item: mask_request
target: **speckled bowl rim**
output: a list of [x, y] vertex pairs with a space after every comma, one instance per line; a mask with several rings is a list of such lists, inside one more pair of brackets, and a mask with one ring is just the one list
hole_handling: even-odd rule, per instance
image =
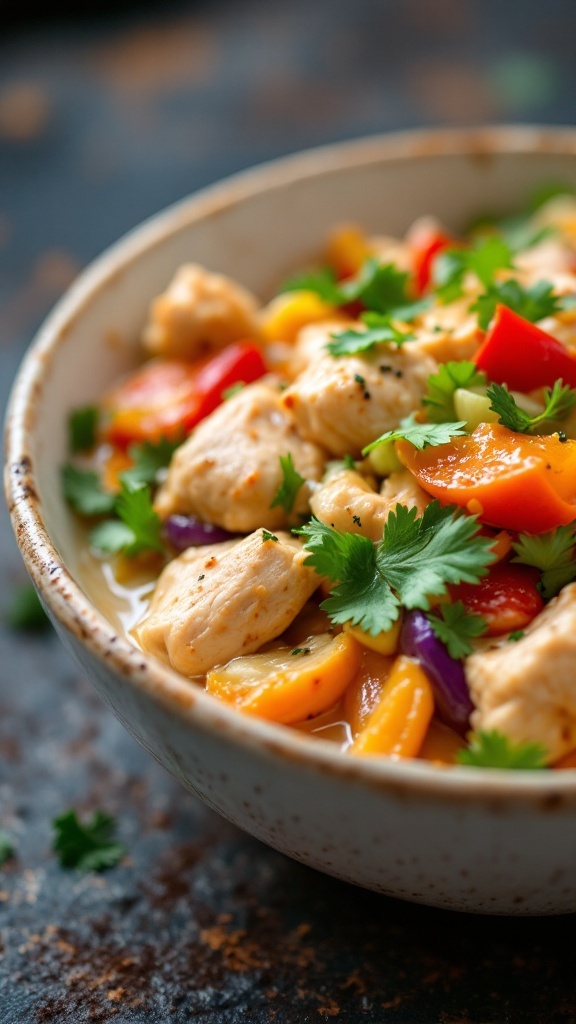
[[16, 538], [27, 568], [42, 599], [53, 618], [105, 664], [114, 669], [125, 682], [203, 730], [226, 735], [229, 742], [274, 761], [305, 763], [337, 778], [353, 778], [378, 789], [430, 794], [442, 799], [461, 801], [464, 791], [470, 798], [502, 806], [514, 803], [547, 805], [558, 800], [576, 808], [576, 771], [540, 772], [511, 772], [460, 767], [443, 768], [416, 761], [396, 762], [378, 758], [358, 760], [346, 757], [329, 743], [284, 727], [238, 713], [145, 654], [120, 635], [88, 599], [64, 565], [45, 528], [36, 483], [31, 441], [36, 425], [33, 407], [42, 389], [45, 366], [53, 358], [72, 321], [82, 316], [93, 295], [127, 265], [137, 261], [142, 251], [162, 244], [165, 237], [262, 191], [274, 190], [297, 178], [313, 177], [346, 167], [434, 155], [487, 156], [491, 154], [525, 152], [576, 153], [576, 129], [569, 126], [500, 125], [469, 129], [409, 130], [326, 145], [267, 162], [224, 179], [176, 203], [143, 222], [110, 246], [81, 273], [45, 320], [24, 357], [12, 388], [6, 416], [5, 490]]

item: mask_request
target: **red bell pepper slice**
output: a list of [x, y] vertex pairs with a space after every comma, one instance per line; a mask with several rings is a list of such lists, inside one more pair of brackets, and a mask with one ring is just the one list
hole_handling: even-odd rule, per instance
[[487, 575], [474, 584], [464, 583], [449, 587], [450, 596], [453, 601], [461, 600], [468, 612], [482, 616], [487, 624], [487, 635], [494, 636], [522, 629], [529, 624], [542, 609], [545, 603], [537, 588], [540, 573], [532, 567], [499, 563], [490, 567]]
[[105, 425], [104, 431], [105, 439], [123, 448], [135, 442], [158, 441], [161, 437], [176, 438], [187, 433], [223, 401], [223, 393], [236, 383], [249, 384], [268, 372], [261, 351], [253, 342], [244, 341], [233, 344], [213, 356], [192, 362], [176, 359], [155, 359], [148, 362], [109, 392], [104, 401]]
[[506, 306], [499, 303], [490, 328], [483, 343], [476, 353], [474, 360], [479, 369], [484, 371], [490, 380], [499, 384], [506, 384], [509, 389], [527, 392], [537, 388], [547, 386], [551, 387], [559, 379], [572, 387], [576, 387], [576, 360], [561, 342]]
[[408, 241], [412, 254], [415, 288], [418, 296], [423, 295], [427, 290], [431, 282], [433, 265], [436, 256], [445, 249], [454, 247], [458, 244], [455, 239], [440, 228], [433, 222], [428, 223], [425, 219], [422, 223], [418, 223], [408, 235]]

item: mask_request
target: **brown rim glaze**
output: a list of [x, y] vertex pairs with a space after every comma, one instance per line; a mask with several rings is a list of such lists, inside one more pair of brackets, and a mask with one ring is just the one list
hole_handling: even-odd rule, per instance
[[386, 161], [392, 162], [431, 156], [463, 155], [482, 162], [497, 154], [546, 153], [576, 155], [576, 129], [532, 126], [499, 126], [468, 130], [408, 131], [322, 147], [265, 164], [222, 181], [174, 205], [133, 230], [105, 252], [76, 280], [45, 321], [22, 363], [11, 393], [6, 419], [5, 491], [15, 534], [27, 568], [51, 616], [69, 633], [80, 640], [98, 659], [112, 667], [125, 682], [206, 731], [226, 735], [230, 743], [251, 750], [264, 759], [287, 764], [299, 761], [335, 777], [360, 780], [369, 786], [415, 796], [422, 793], [444, 800], [471, 800], [502, 808], [511, 801], [532, 804], [543, 812], [576, 805], [576, 771], [514, 773], [458, 767], [438, 768], [417, 761], [401, 763], [379, 759], [351, 760], [323, 740], [312, 739], [291, 729], [238, 714], [144, 653], [115, 632], [103, 615], [91, 604], [64, 565], [45, 528], [34, 462], [35, 405], [43, 389], [44, 374], [73, 322], [82, 316], [90, 301], [143, 252], [160, 245], [167, 236], [183, 231], [193, 223], [213, 217], [259, 192], [276, 190], [289, 181], [330, 174], [334, 170]]

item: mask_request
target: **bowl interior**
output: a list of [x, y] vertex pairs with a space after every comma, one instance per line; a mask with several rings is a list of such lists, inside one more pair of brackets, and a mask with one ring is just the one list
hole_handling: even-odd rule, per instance
[[[104, 389], [139, 358], [138, 340], [152, 298], [162, 291], [181, 262], [194, 261], [236, 278], [266, 300], [283, 276], [314, 258], [333, 226], [354, 221], [371, 233], [401, 235], [417, 216], [432, 213], [456, 232], [480, 214], [515, 211], [541, 185], [559, 181], [576, 186], [576, 131], [502, 128], [475, 132], [407, 133], [332, 146], [296, 156], [241, 174], [178, 204], [136, 229], [100, 257], [77, 281], [44, 324], [23, 365], [14, 389], [8, 420], [9, 460], [13, 470], [24, 457], [32, 468], [28, 479], [39, 498], [38, 504], [19, 485], [16, 471], [8, 488], [20, 510], [15, 519], [30, 514], [22, 530], [30, 535], [42, 525], [69, 573], [103, 614], [101, 583], [84, 571], [76, 524], [60, 493], [60, 467], [67, 457], [66, 417], [69, 410], [98, 400]], [[66, 615], [52, 579], [45, 548], [32, 559], [30, 545], [23, 542], [23, 553], [45, 600], [66, 626]]]

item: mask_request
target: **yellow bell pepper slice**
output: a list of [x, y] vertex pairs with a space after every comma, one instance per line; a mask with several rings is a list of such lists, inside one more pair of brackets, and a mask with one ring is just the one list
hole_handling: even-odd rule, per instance
[[266, 342], [280, 341], [292, 344], [295, 340], [300, 330], [309, 323], [314, 323], [333, 318], [336, 313], [335, 307], [321, 299], [315, 292], [304, 290], [280, 294], [271, 300], [269, 304], [260, 312], [260, 332]]
[[408, 758], [417, 756], [434, 713], [434, 701], [432, 688], [427, 676], [414, 660], [402, 655], [396, 659], [389, 677], [384, 685], [380, 701], [368, 719], [367, 723], [348, 749], [348, 753], [359, 756], [385, 755], [392, 758]]
[[283, 724], [292, 724], [326, 711], [338, 701], [360, 667], [362, 652], [360, 645], [349, 635], [343, 633], [333, 637], [330, 633], [312, 637], [299, 647], [278, 649], [250, 656], [243, 656], [233, 659], [223, 667], [212, 670], [207, 677], [206, 688], [209, 692], [246, 713]]

